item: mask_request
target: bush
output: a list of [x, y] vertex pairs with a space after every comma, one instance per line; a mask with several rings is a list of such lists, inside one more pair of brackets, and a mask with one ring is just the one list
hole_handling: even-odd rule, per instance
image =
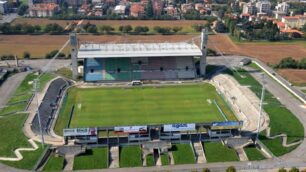
[[153, 28], [155, 32], [156, 31], [158, 33], [163, 34], [161, 35], [166, 35], [171, 33], [171, 28], [169, 27], [164, 27], [156, 26]]
[[295, 167], [293, 167], [288, 171], [291, 172], [299, 172], [299, 169]]
[[204, 172], [210, 172], [210, 170], [211, 169], [205, 168], [201, 171]]
[[[46, 54], [45, 58], [50, 59], [54, 57], [58, 52], [58, 50], [54, 50]], [[60, 58], [65, 58], [65, 54], [61, 52], [62, 53], [59, 53], [57, 57]]]
[[131, 25], [123, 25], [125, 26], [120, 26], [119, 29], [120, 32], [127, 33], [131, 31], [133, 30], [131, 29], [133, 29]]
[[64, 28], [59, 25], [60, 24], [54, 23], [49, 23], [51, 24], [47, 24], [44, 29], [44, 32], [49, 33], [60, 33], [64, 31]]
[[26, 59], [30, 59], [31, 55], [29, 52], [24, 52], [23, 54], [23, 58]]
[[15, 59], [14, 55], [10, 54], [8, 55], [3, 55], [1, 56], [1, 60], [14, 60]]
[[236, 170], [234, 166], [231, 166], [227, 168], [226, 171], [227, 172], [236, 172]]
[[115, 30], [114, 29], [114, 28], [110, 26], [106, 25], [103, 25], [99, 28], [102, 33], [109, 33]]
[[134, 32], [138, 34], [141, 33], [145, 33], [149, 31], [149, 28], [146, 26], [137, 26], [134, 28]]
[[283, 168], [281, 168], [277, 171], [280, 172], [287, 172], [287, 170]]

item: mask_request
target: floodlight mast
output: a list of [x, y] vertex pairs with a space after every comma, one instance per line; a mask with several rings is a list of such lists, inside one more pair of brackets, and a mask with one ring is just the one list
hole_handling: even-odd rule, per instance
[[260, 107], [258, 117], [258, 122], [256, 136], [256, 142], [257, 142], [259, 135], [260, 130], [260, 126], [262, 115], [263, 102], [265, 93], [265, 76], [266, 75], [262, 74], [262, 89], [260, 102], [259, 109]]
[[42, 126], [41, 121], [39, 110], [39, 103], [38, 92], [40, 81], [39, 83], [39, 78], [35, 78], [37, 79], [34, 79], [34, 86], [33, 84], [34, 88], [33, 87], [34, 91], [34, 97], [36, 97], [37, 105], [36, 103], [37, 107], [36, 112], [38, 119], [40, 132], [41, 136], [41, 142], [43, 150], [44, 148], [44, 139]]

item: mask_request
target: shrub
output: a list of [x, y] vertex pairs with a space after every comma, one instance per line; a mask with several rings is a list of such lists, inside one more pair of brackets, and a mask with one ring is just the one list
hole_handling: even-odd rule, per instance
[[291, 172], [299, 172], [299, 169], [295, 167], [293, 167], [288, 171]]
[[[45, 58], [50, 59], [54, 57], [58, 52], [58, 50], [54, 50], [46, 54]], [[60, 58], [65, 58], [65, 54], [61, 52], [62, 53], [59, 53], [57, 57]]]
[[26, 59], [30, 59], [31, 55], [30, 53], [26, 51], [26, 52], [23, 53], [23, 58]]
[[280, 172], [287, 172], [287, 170], [283, 168], [281, 168], [277, 171]]
[[205, 168], [201, 171], [204, 172], [210, 172], [210, 170], [211, 169]]
[[226, 171], [227, 172], [236, 172], [236, 170], [234, 166], [231, 166], [227, 168]]

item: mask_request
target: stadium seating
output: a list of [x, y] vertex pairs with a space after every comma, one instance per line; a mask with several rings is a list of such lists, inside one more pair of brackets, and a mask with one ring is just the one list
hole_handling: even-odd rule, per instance
[[[61, 78], [54, 80], [50, 85], [39, 107], [39, 111], [41, 122], [42, 129], [43, 133], [48, 133], [51, 126], [52, 120], [54, 119], [54, 115], [58, 106], [60, 101], [60, 97], [61, 97], [65, 89], [69, 86], [69, 82]], [[32, 126], [31, 127], [34, 133], [40, 134], [40, 128], [37, 114], [36, 114], [32, 122]]]

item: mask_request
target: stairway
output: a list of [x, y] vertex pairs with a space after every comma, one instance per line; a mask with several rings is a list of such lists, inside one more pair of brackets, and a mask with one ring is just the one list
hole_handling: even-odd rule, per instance
[[111, 146], [110, 149], [110, 156], [109, 154], [110, 159], [110, 163], [109, 168], [119, 168], [119, 146]]
[[192, 143], [194, 148], [195, 154], [197, 158], [197, 163], [199, 164], [208, 162], [206, 160], [206, 159], [203, 148], [202, 144], [199, 140], [198, 142], [194, 142]]

